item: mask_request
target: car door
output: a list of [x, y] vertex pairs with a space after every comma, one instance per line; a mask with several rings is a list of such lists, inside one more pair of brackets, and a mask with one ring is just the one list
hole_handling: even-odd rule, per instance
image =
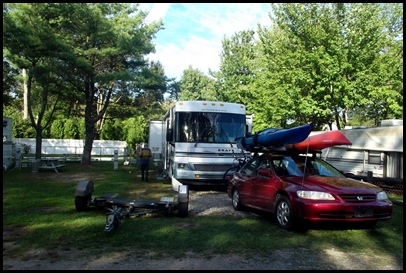
[[278, 183], [276, 183], [275, 179], [276, 177], [273, 171], [271, 164], [268, 159], [264, 157], [259, 163], [256, 172], [256, 176], [252, 180], [253, 195], [252, 204], [256, 207], [266, 211], [273, 211], [273, 201], [275, 197], [276, 192]]
[[238, 179], [239, 183], [240, 198], [242, 203], [245, 205], [250, 206], [255, 198], [253, 191], [253, 187], [252, 186], [256, 176], [256, 170], [258, 166], [258, 164], [260, 160], [258, 157], [254, 157], [244, 165], [239, 172], [235, 177], [235, 179]]

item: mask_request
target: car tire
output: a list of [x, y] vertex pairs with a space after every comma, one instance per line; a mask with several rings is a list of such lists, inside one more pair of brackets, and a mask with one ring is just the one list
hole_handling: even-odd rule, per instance
[[277, 225], [281, 228], [285, 230], [291, 230], [293, 227], [294, 221], [293, 212], [290, 200], [286, 196], [282, 195], [278, 195], [275, 204], [276, 204], [275, 209], [275, 218]]
[[240, 194], [238, 190], [236, 189], [235, 188], [232, 192], [232, 205], [234, 209], [234, 210], [239, 211], [242, 209], [241, 201], [240, 198]]

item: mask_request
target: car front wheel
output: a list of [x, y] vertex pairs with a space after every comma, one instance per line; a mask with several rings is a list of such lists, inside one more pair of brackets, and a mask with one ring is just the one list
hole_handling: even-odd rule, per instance
[[277, 197], [276, 204], [275, 216], [277, 224], [277, 225], [281, 228], [285, 230], [291, 230], [293, 226], [293, 213], [291, 203], [289, 199], [286, 196], [280, 195]]
[[234, 189], [232, 195], [232, 205], [234, 209], [238, 211], [241, 210], [242, 207], [240, 199], [240, 194], [238, 190], [236, 189]]

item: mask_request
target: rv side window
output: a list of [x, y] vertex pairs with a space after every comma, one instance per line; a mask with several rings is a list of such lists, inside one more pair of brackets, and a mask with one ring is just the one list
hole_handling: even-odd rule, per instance
[[371, 164], [375, 164], [380, 165], [381, 163], [381, 153], [373, 152], [369, 152], [368, 155], [368, 163]]

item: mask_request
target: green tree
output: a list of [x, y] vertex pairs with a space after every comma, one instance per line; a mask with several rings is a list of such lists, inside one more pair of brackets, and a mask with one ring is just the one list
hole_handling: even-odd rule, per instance
[[154, 50], [152, 38], [162, 25], [161, 21], [146, 25], [143, 21], [147, 15], [143, 12], [137, 12], [137, 5], [123, 4], [69, 4], [64, 6], [66, 11], [63, 23], [65, 33], [69, 35], [69, 42], [75, 51], [74, 62], [70, 63], [72, 70], [77, 71], [71, 81], [75, 89], [83, 94], [83, 98], [85, 102], [85, 130], [86, 134], [82, 164], [91, 164], [91, 153], [92, 145], [97, 133], [95, 126], [97, 122], [106, 116], [106, 112], [112, 97], [122, 90], [126, 90], [128, 86], [142, 78], [140, 72], [149, 64], [143, 57]]
[[[7, 50], [7, 58], [18, 67], [27, 69], [27, 83], [29, 90], [29, 108], [33, 106], [38, 107], [37, 114], [30, 110], [30, 119], [37, 132], [37, 152], [42, 138], [41, 132], [51, 123], [53, 111], [64, 93], [71, 100], [78, 100], [83, 107], [83, 115], [85, 119], [84, 130], [86, 134], [82, 164], [90, 164], [93, 140], [97, 138], [102, 126], [102, 121], [106, 116], [108, 107], [111, 101], [119, 98], [122, 93], [128, 91], [134, 85], [147, 88], [156, 83], [164, 88], [164, 84], [158, 80], [147, 82], [148, 72], [159, 66], [148, 67], [149, 63], [143, 56], [155, 51], [152, 41], [156, 32], [162, 28], [161, 20], [147, 25], [143, 22], [147, 14], [138, 10], [138, 5], [126, 4], [97, 4], [77, 3], [71, 4], [63, 3], [33, 4], [11, 4], [3, 5], [3, 37]], [[49, 118], [43, 126], [42, 123], [46, 114]], [[63, 92], [66, 87], [70, 88], [69, 92]]]
[[179, 82], [173, 79], [169, 81], [167, 89], [168, 96], [167, 100], [178, 100], [180, 92], [180, 86]]
[[146, 121], [143, 116], [136, 116], [138, 117], [133, 117], [126, 120], [122, 122], [123, 126], [124, 134], [126, 137], [125, 141], [127, 142], [128, 147], [130, 147], [135, 148], [137, 143], [144, 142], [148, 142], [148, 137], [147, 139], [148, 131], [148, 126]]
[[179, 88], [180, 92], [178, 95], [178, 100], [200, 100], [217, 101], [218, 97], [217, 93], [214, 87], [214, 81], [197, 69], [194, 69], [191, 65], [186, 69], [184, 70], [181, 79], [179, 83]]
[[251, 30], [236, 32], [230, 39], [224, 38], [222, 42], [222, 51], [220, 55], [220, 71], [216, 73], [211, 73], [216, 79], [216, 89], [219, 93], [220, 100], [224, 101], [245, 104], [249, 110], [252, 102], [256, 97], [256, 93], [253, 86], [256, 76], [255, 65], [256, 59], [256, 41], [254, 37], [255, 32]]
[[18, 69], [12, 67], [10, 63], [7, 61], [3, 59], [3, 106], [6, 105], [10, 105], [12, 100], [19, 97], [20, 97], [21, 99], [22, 95], [20, 91], [20, 84], [17, 79], [19, 73]]
[[60, 116], [59, 117], [55, 119], [52, 123], [50, 130], [50, 138], [63, 139], [64, 137], [64, 127], [66, 120], [66, 119]]
[[21, 113], [20, 105], [13, 100], [12, 99], [11, 105], [3, 105], [3, 115], [12, 119], [12, 134], [13, 138], [35, 138], [36, 134], [36, 133], [29, 120], [27, 119], [23, 119], [22, 112]]
[[126, 139], [123, 128], [123, 123], [124, 125], [125, 121], [117, 119], [107, 119], [104, 124], [103, 129], [101, 132], [101, 139], [106, 140], [121, 140]]
[[79, 134], [80, 130], [78, 120], [79, 119], [74, 117], [72, 118], [66, 119], [64, 126], [64, 131], [63, 138], [66, 139], [78, 139]]
[[[294, 108], [294, 100], [295, 96], [291, 97], [294, 91], [283, 85], [284, 81], [288, 81], [288, 77], [282, 74], [282, 70], [287, 73], [291, 73], [281, 65], [285, 59], [289, 58], [284, 48], [287, 37], [275, 26], [271, 31], [263, 28], [259, 27], [258, 31], [259, 39], [257, 50], [257, 58], [255, 63], [257, 74], [252, 88], [255, 90], [255, 96], [252, 102], [252, 109], [254, 113], [254, 131], [259, 131], [270, 127], [281, 128], [286, 128], [291, 117], [295, 115]], [[294, 86], [290, 85], [291, 89]]]
[[[400, 91], [404, 87], [399, 82], [399, 72], [404, 70], [399, 61], [390, 57], [387, 52], [393, 53], [388, 46], [395, 43], [387, 31], [393, 28], [385, 18], [382, 6], [378, 4], [344, 4], [340, 3], [326, 4], [273, 4], [275, 24], [270, 29], [259, 28], [260, 41], [262, 56], [260, 73], [258, 74], [261, 97], [272, 98], [272, 109], [266, 107], [268, 119], [292, 122], [291, 126], [309, 122], [314, 123], [319, 130], [322, 125], [335, 123], [339, 129], [347, 124], [348, 112], [357, 107], [368, 109], [396, 109], [399, 114]], [[389, 85], [389, 75], [395, 76], [397, 86]], [[391, 61], [396, 63], [396, 70], [387, 66]], [[377, 118], [385, 111], [378, 110], [373, 116]], [[395, 39], [400, 39], [400, 34], [397, 30]], [[391, 19], [398, 24], [400, 17]], [[382, 72], [384, 68], [393, 73]], [[398, 53], [400, 46], [396, 43]], [[388, 101], [383, 97], [389, 96]], [[393, 13], [387, 12], [395, 17]], [[387, 105], [389, 100], [391, 106]]]
[[66, 52], [67, 48], [58, 30], [52, 26], [58, 16], [52, 9], [52, 4], [22, 3], [15, 4], [3, 4], [3, 48], [4, 58], [9, 62], [16, 66], [22, 72], [26, 72], [22, 79], [27, 88], [27, 108], [31, 124], [36, 132], [36, 158], [41, 158], [41, 149], [43, 133], [50, 126], [55, 109], [58, 102], [65, 95], [62, 82], [60, 75], [66, 72], [64, 64], [61, 61], [61, 53]]
[[137, 110], [137, 115], [142, 115], [146, 120], [161, 117], [163, 114], [162, 108], [160, 106], [164, 100], [164, 95], [167, 90], [167, 86], [170, 81], [165, 75], [163, 67], [160, 62], [152, 62], [149, 67], [149, 69], [145, 70], [143, 74], [144, 79], [142, 87], [135, 98], [134, 104]]
[[[142, 70], [137, 81], [129, 83], [112, 97], [109, 107], [108, 113], [106, 112], [104, 117], [99, 121], [97, 130], [100, 132], [100, 138], [105, 139], [111, 139], [107, 137], [111, 133], [104, 134], [105, 124], [109, 119], [119, 120], [122, 121], [134, 116], [141, 115], [147, 120], [153, 118], [161, 117], [163, 114], [160, 105], [164, 100], [164, 95], [166, 91], [168, 79], [164, 74], [164, 70], [162, 66], [159, 62], [152, 62]], [[121, 135], [120, 138], [113, 138], [116, 139], [125, 139], [125, 135]]]

